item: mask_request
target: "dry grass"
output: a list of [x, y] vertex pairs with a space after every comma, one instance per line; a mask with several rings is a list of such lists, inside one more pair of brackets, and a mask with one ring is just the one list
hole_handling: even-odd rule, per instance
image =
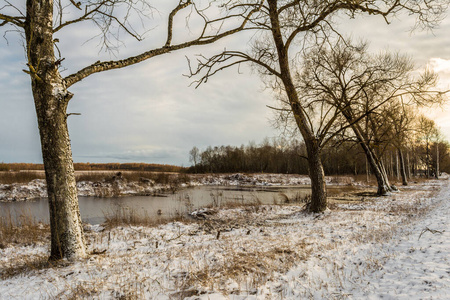
[[3, 172], [5, 171], [0, 171], [0, 183], [3, 184], [23, 183], [27, 183], [35, 179], [45, 179], [45, 175], [43, 172], [35, 171], [11, 171]]
[[246, 242], [247, 248], [238, 247], [236, 243], [229, 238], [225, 238], [223, 250], [222, 251], [223, 259], [215, 259], [195, 263], [201, 268], [189, 270], [185, 275], [180, 285], [180, 290], [185, 290], [195, 286], [199, 286], [208, 287], [212, 290], [216, 289], [226, 293], [225, 287], [227, 281], [231, 280], [243, 285], [238, 287], [239, 291], [245, 290], [250, 293], [257, 288], [273, 278], [275, 273], [284, 273], [294, 265], [306, 260], [311, 253], [310, 247], [304, 243], [292, 245], [289, 241], [282, 239], [277, 239], [277, 241], [270, 239], [258, 242], [250, 238]]
[[57, 267], [58, 268], [64, 267], [69, 265], [70, 263], [66, 261], [50, 261], [47, 254], [34, 254], [30, 255], [24, 255], [13, 260], [0, 267], [0, 279], [3, 280], [19, 275], [30, 272], [36, 271], [40, 271]]
[[[111, 182], [118, 176], [128, 181], [146, 181], [150, 180], [158, 184], [162, 184], [166, 185], [187, 183], [191, 180], [188, 174], [180, 173], [151, 172], [149, 171], [124, 171], [120, 172], [104, 171], [85, 171], [79, 172], [75, 172], [77, 182], [78, 181], [85, 181], [100, 182], [102, 181]], [[31, 170], [29, 171], [0, 171], [0, 184], [27, 183], [35, 179], [45, 179], [45, 173], [42, 171], [35, 171]]]
[[[36, 222], [30, 212], [22, 212], [16, 217], [8, 210], [0, 219], [0, 248], [4, 249], [8, 247], [27, 246], [39, 244], [49, 243], [50, 235], [50, 231], [49, 226]], [[4, 279], [35, 270], [39, 270], [53, 267], [54, 265], [48, 262], [48, 255], [34, 254], [29, 255], [23, 255], [14, 259], [7, 260], [0, 264], [0, 279], [4, 280]]]
[[182, 222], [189, 222], [192, 220], [187, 218], [187, 216], [180, 215], [178, 214], [171, 217], [151, 216], [146, 212], [142, 213], [135, 209], [134, 208], [124, 207], [118, 204], [112, 209], [104, 213], [105, 220], [104, 225], [108, 228], [112, 228], [126, 225], [141, 226], [152, 227], [177, 221]]
[[14, 217], [12, 212], [8, 210], [3, 212], [3, 215], [0, 219], [0, 248], [4, 248], [11, 244], [28, 245], [47, 242], [49, 237], [49, 226], [37, 222], [30, 211], [24, 211], [17, 213]]
[[[310, 194], [306, 195], [300, 192], [297, 192], [296, 194], [290, 197], [284, 193], [280, 193], [279, 195], [281, 199], [281, 204], [296, 203], [302, 203], [306, 204], [310, 202], [311, 200], [311, 196]], [[274, 199], [274, 204], [278, 204], [279, 203], [275, 200]]]
[[102, 181], [111, 182], [118, 178], [123, 179], [127, 181], [133, 181], [137, 182], [140, 181], [144, 182], [153, 181], [154, 183], [167, 185], [171, 184], [175, 184], [188, 183], [190, 179], [189, 175], [185, 174], [157, 172], [141, 171], [129, 171], [113, 172], [109, 171], [101, 172], [96, 171], [94, 172], [85, 171], [81, 172], [76, 172], [76, 181], [87, 181], [98, 182]]

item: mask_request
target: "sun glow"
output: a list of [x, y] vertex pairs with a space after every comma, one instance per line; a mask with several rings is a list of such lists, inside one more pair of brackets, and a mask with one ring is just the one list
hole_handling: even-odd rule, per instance
[[[439, 82], [437, 85], [438, 89], [443, 91], [450, 90], [450, 59], [436, 58], [431, 58], [428, 63], [428, 65], [432, 70], [438, 74], [439, 78]], [[448, 141], [450, 141], [450, 102], [447, 102], [441, 107], [429, 110], [425, 114], [430, 118], [436, 121], [437, 126], [441, 129], [441, 132]], [[450, 92], [449, 97], [450, 99]]]
[[435, 58], [431, 58], [429, 61], [428, 66], [438, 74], [439, 78], [439, 80], [438, 87], [444, 90], [449, 90], [450, 88], [450, 59]]
[[450, 75], [450, 60], [448, 60], [440, 58], [431, 58], [429, 61], [429, 65], [432, 67], [435, 72], [442, 74]]

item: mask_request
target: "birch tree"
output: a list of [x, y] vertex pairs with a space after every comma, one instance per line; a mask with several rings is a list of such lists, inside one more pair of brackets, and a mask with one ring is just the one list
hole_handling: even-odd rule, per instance
[[[171, 1], [173, 7], [161, 28], [166, 37], [161, 45], [129, 57], [115, 60], [94, 62], [66, 76], [61, 75], [61, 68], [64, 64], [64, 53], [59, 52], [58, 43], [71, 43], [65, 29], [89, 23], [99, 39], [103, 48], [111, 50], [120, 44], [120, 36], [127, 35], [138, 41], [143, 40], [143, 35], [132, 25], [141, 22], [145, 25], [155, 11], [151, 1], [137, 0], [25, 0], [20, 1], [0, 0], [0, 29], [16, 32], [23, 38], [27, 62], [25, 71], [30, 78], [38, 123], [48, 191], [51, 232], [51, 259], [74, 259], [86, 256], [86, 249], [79, 210], [71, 149], [67, 124], [67, 106], [74, 95], [68, 89], [93, 74], [130, 66], [158, 56], [189, 47], [209, 44], [242, 30], [246, 27], [247, 20], [259, 8], [257, 6], [240, 9], [238, 13], [220, 7], [220, 1], [213, 1], [202, 8], [196, 1], [188, 0]], [[174, 41], [176, 22], [186, 22], [176, 16], [187, 11], [198, 25], [201, 19], [201, 24], [193, 34], [185, 33], [182, 42]], [[93, 38], [89, 31], [86, 40]]]

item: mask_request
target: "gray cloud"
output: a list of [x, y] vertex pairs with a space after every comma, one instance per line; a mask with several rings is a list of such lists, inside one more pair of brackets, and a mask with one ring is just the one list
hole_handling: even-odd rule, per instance
[[[207, 84], [197, 89], [188, 86], [192, 81], [181, 74], [188, 72], [185, 54], [191, 57], [199, 53], [213, 53], [221, 50], [246, 47], [247, 39], [245, 35], [239, 35], [212, 46], [200, 47], [155, 58], [132, 67], [94, 75], [73, 86], [71, 90], [75, 95], [69, 106], [69, 111], [83, 114], [69, 117], [69, 127], [75, 161], [105, 162], [110, 161], [132, 161], [179, 164], [188, 165], [188, 152], [194, 145], [203, 148], [209, 145], [229, 144], [238, 146], [253, 141], [260, 142], [265, 136], [272, 137], [279, 134], [268, 122], [272, 112], [264, 105], [275, 104], [272, 95], [263, 89], [260, 78], [244, 66], [242, 75], [235, 70], [228, 70], [211, 79]], [[0, 161], [15, 162], [39, 162], [41, 158], [38, 132], [29, 80], [21, 70], [25, 66], [23, 50], [18, 40], [11, 39], [10, 46], [2, 44], [0, 50]], [[432, 59], [450, 60], [450, 44], [447, 37], [450, 27], [450, 20], [445, 20], [441, 27], [432, 34], [425, 32], [410, 33], [411, 20], [394, 21], [388, 26], [379, 18], [360, 18], [342, 21], [340, 30], [369, 40], [373, 51], [384, 49], [397, 50], [411, 54], [419, 66], [424, 65]], [[95, 41], [86, 42], [85, 33], [92, 34], [89, 27], [84, 25], [76, 30], [61, 32], [59, 46], [64, 58], [65, 76], [97, 60], [111, 59], [108, 53], [99, 52]], [[127, 47], [122, 49], [118, 58], [139, 53], [151, 44], [159, 45], [164, 32], [158, 34], [159, 27], [149, 33], [149, 38], [140, 44], [126, 39]], [[446, 113], [436, 112], [436, 120], [450, 134], [450, 126]], [[442, 64], [442, 77], [450, 82], [449, 69]]]

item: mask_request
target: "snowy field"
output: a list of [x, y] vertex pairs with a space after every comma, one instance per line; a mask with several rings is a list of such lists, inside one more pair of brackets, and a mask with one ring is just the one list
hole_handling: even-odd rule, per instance
[[[360, 202], [332, 204], [328, 212], [313, 215], [304, 213], [301, 205], [273, 205], [238, 207], [225, 210], [198, 212], [199, 220], [186, 223], [177, 222], [151, 228], [147, 227], [129, 226], [107, 229], [100, 226], [86, 226], [86, 236], [91, 254], [89, 258], [70, 264], [66, 262], [50, 267], [43, 263], [49, 252], [48, 244], [26, 245], [12, 245], [0, 250], [0, 299], [264, 299], [450, 299], [450, 226], [449, 219], [450, 197], [450, 180], [442, 179], [412, 185], [400, 192], [378, 198], [361, 196]], [[20, 273], [17, 269], [27, 270]]]

